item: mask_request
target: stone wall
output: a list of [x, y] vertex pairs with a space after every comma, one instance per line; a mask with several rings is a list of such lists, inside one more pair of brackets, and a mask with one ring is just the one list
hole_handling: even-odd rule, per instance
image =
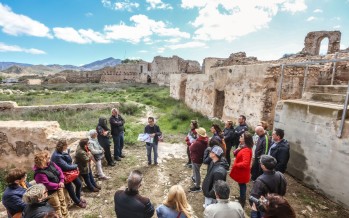
[[102, 74], [100, 82], [104, 83], [113, 82], [135, 82], [146, 83], [146, 76], [149, 75], [149, 67], [147, 62], [141, 62], [137, 63], [133, 63], [121, 64], [114, 67], [110, 67], [102, 69]]
[[349, 173], [348, 169], [349, 163], [349, 122], [346, 120], [343, 134], [341, 139], [336, 136], [340, 122], [339, 118], [343, 110], [341, 106], [328, 106], [328, 104], [318, 103], [320, 104], [287, 100], [278, 102], [276, 107], [275, 122], [274, 124], [276, 128], [280, 128], [285, 130], [285, 137], [290, 144], [290, 159], [288, 165], [287, 172], [299, 179], [307, 185], [324, 193], [327, 197], [349, 208]]
[[[101, 77], [101, 72], [99, 71], [80, 71], [66, 70], [52, 76], [52, 78], [60, 77], [64, 77], [67, 82], [72, 83], [97, 83], [100, 81]], [[50, 79], [50, 78], [51, 77], [47, 78]], [[56, 82], [59, 83], [61, 82]]]

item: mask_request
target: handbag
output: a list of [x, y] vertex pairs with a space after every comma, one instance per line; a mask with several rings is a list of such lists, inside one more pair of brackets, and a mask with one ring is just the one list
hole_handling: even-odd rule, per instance
[[79, 171], [80, 170], [76, 169], [74, 170], [63, 172], [64, 176], [64, 183], [66, 184], [70, 183], [76, 179], [79, 175]]

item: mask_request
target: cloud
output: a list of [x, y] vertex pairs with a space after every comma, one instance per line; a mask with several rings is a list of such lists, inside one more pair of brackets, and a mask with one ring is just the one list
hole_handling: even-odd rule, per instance
[[145, 1], [151, 5], [148, 8], [147, 6], [147, 10], [158, 9], [166, 9], [171, 10], [174, 8], [169, 4], [163, 3], [162, 0], [147, 0]]
[[235, 1], [227, 0], [214, 1], [210, 0], [182, 0], [181, 7], [187, 9], [198, 9], [198, 16], [191, 23], [196, 28], [194, 36], [194, 39], [201, 40], [224, 40], [231, 41], [237, 38], [259, 30], [259, 29], [266, 28], [276, 14], [280, 11], [295, 13], [300, 11], [304, 11], [307, 7], [303, 0], [236, 0]]
[[124, 40], [128, 41], [132, 43], [138, 43], [142, 39], [146, 39], [153, 35], [165, 37], [171, 37], [190, 38], [190, 34], [185, 32], [180, 31], [179, 28], [169, 28], [165, 23], [161, 21], [157, 21], [150, 19], [144, 15], [135, 15], [130, 18], [130, 21], [134, 22], [134, 25], [129, 26], [122, 22], [118, 25], [109, 25], [105, 26], [104, 30], [106, 34], [106, 39], [117, 40]]
[[85, 16], [88, 17], [92, 17], [94, 15], [92, 14], [94, 13], [89, 12], [85, 13]]
[[332, 28], [334, 29], [340, 29], [341, 27], [341, 25], [337, 25]]
[[182, 39], [178, 38], [170, 38], [172, 39], [164, 40], [164, 42], [173, 43], [177, 43]]
[[125, 11], [133, 12], [131, 11], [135, 8], [139, 8], [140, 4], [136, 2], [131, 2], [128, 0], [120, 1], [102, 0], [101, 1], [103, 5], [103, 6], [114, 10]]
[[148, 51], [146, 50], [141, 50], [137, 52], [141, 53], [148, 53]]
[[172, 50], [181, 49], [194, 48], [203, 47], [207, 47], [205, 43], [201, 42], [193, 41], [194, 42], [189, 42], [181, 44], [171, 45], [165, 46], [171, 49]]
[[338, 17], [334, 17], [330, 19], [333, 20], [340, 21], [341, 19], [341, 18], [337, 16]]
[[7, 6], [0, 3], [0, 27], [2, 27], [2, 31], [7, 34], [16, 36], [21, 35], [27, 35], [39, 37], [45, 37], [52, 38], [52, 35], [48, 32], [50, 31], [48, 27], [47, 27], [43, 24], [28, 17], [24, 15], [17, 14], [13, 12], [12, 12], [11, 8]]
[[311, 17], [308, 17], [306, 21], [309, 21], [307, 22], [312, 21], [317, 19], [317, 18], [313, 16], [309, 16]]
[[30, 48], [31, 49], [22, 48], [16, 45], [7, 45], [3, 43], [0, 42], [0, 52], [22, 52], [32, 54], [46, 54], [46, 52], [38, 49]]
[[53, 30], [55, 37], [61, 39], [65, 41], [72, 42], [80, 44], [85, 44], [94, 42], [97, 43], [109, 43], [110, 41], [111, 40], [106, 39], [104, 35], [98, 32], [96, 32], [90, 29], [86, 29], [75, 30], [74, 28], [68, 27], [60, 28], [62, 27], [55, 27], [57, 28], [53, 28]]
[[324, 11], [320, 9], [316, 9], [312, 12], [315, 13], [322, 13]]

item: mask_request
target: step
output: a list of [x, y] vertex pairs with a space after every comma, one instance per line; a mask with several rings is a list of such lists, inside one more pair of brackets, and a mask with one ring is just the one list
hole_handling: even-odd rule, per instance
[[303, 100], [317, 101], [320, 102], [326, 102], [338, 104], [344, 104], [346, 95], [344, 94], [339, 94], [323, 93], [319, 93], [305, 92], [302, 97]]
[[338, 94], [346, 94], [348, 86], [346, 85], [313, 85], [315, 86], [310, 86], [308, 90], [307, 90], [308, 92], [317, 93], [321, 93]]

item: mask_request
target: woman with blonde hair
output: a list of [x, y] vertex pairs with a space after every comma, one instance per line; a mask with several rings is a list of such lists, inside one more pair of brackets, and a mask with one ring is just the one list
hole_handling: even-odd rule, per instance
[[187, 200], [184, 190], [181, 185], [173, 185], [169, 190], [169, 192], [167, 198], [156, 210], [158, 218], [191, 218], [192, 216], [192, 209]]

